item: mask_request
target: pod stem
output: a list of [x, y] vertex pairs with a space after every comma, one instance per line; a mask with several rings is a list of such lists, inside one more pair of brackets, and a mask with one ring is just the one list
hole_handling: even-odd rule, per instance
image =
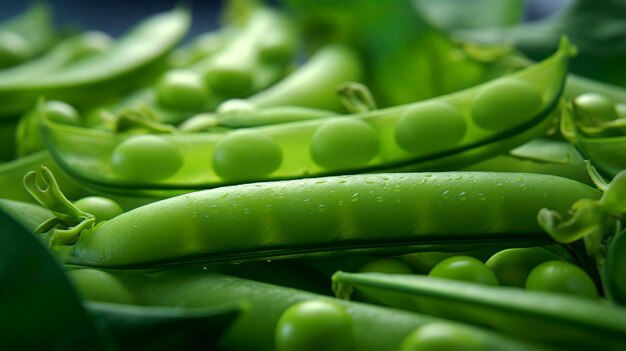
[[74, 244], [77, 240], [79, 235], [82, 231], [93, 227], [95, 223], [95, 216], [81, 210], [69, 201], [62, 192], [52, 172], [46, 166], [41, 166], [41, 170], [28, 172], [24, 178], [24, 185], [26, 189], [36, 201], [51, 211], [56, 216], [43, 223], [35, 229], [35, 234], [40, 234], [50, 232], [49, 242], [51, 247], [59, 245]]
[[356, 82], [350, 82], [340, 85], [337, 90], [342, 106], [350, 113], [361, 113], [376, 110], [377, 108], [375, 100], [369, 89], [363, 84]]

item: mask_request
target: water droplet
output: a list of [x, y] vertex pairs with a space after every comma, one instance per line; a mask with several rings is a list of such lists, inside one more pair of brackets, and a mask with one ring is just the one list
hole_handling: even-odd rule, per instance
[[202, 267], [203, 270], [207, 270], [209, 268], [205, 266]]
[[232, 207], [236, 207], [239, 205], [237, 203], [233, 203], [232, 206]]
[[375, 198], [375, 200], [377, 203], [381, 203], [383, 202], [383, 198], [379, 196]]
[[249, 215], [251, 211], [247, 208], [244, 208], [243, 210], [244, 214]]
[[139, 226], [136, 224], [134, 224], [133, 227], [133, 229], [138, 229]]
[[359, 193], [354, 193], [351, 197], [350, 201], [354, 202], [358, 201], [359, 197]]
[[280, 192], [275, 195], [278, 197], [285, 197], [286, 194], [282, 192]]
[[320, 179], [314, 182], [317, 184], [322, 184], [328, 181], [325, 179]]
[[475, 195], [477, 196], [475, 197], [477, 197], [479, 201], [485, 201], [486, 199], [486, 195], [483, 193], [479, 193]]
[[504, 186], [503, 185], [503, 183], [501, 182], [499, 182], [495, 185], [498, 187]]
[[272, 205], [270, 204], [268, 204], [266, 205], [265, 206], [266, 209], [271, 209], [272, 207]]
[[337, 203], [338, 206], [342, 206], [344, 203], [344, 201], [343, 200], [339, 200]]
[[346, 180], [344, 179], [341, 179], [337, 180], [337, 183], [344, 184], [342, 183], [346, 183]]
[[329, 194], [333, 194], [337, 191], [335, 189], [331, 189], [329, 192]]
[[458, 195], [458, 199], [461, 201], [466, 201], [467, 199], [466, 193], [465, 191], [461, 191]]
[[272, 261], [273, 260], [269, 259], [265, 261], [268, 263], [271, 263]]
[[319, 212], [324, 212], [326, 210], [326, 206], [323, 204], [319, 204], [321, 205], [318, 205], [316, 209], [318, 213]]
[[400, 192], [401, 190], [401, 186], [397, 185], [393, 186], [392, 190], [396, 192]]
[[311, 199], [309, 198], [307, 198], [303, 200], [306, 204], [307, 203], [311, 201]]
[[448, 190], [446, 190], [442, 192], [441, 197], [442, 199], [447, 200], [450, 198], [450, 191]]
[[212, 203], [211, 208], [218, 208], [218, 205], [217, 204], [213, 204]]

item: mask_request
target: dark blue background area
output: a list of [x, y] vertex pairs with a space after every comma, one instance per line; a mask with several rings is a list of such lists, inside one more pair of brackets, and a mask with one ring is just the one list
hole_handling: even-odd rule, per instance
[[[164, 0], [139, 1], [131, 0], [111, 0], [103, 1], [93, 0], [89, 1], [81, 0], [49, 0], [43, 2], [48, 4], [53, 11], [55, 22], [60, 26], [76, 26], [83, 29], [100, 30], [116, 37], [122, 34], [143, 19], [152, 14], [169, 10], [180, 4], [185, 4], [192, 9], [192, 27], [189, 33], [189, 37], [215, 28], [219, 25], [217, 19], [223, 1], [199, 0], [195, 1], [191, 0], [184, 1]], [[0, 21], [7, 19], [24, 11], [32, 1], [20, 1], [0, 0]]]

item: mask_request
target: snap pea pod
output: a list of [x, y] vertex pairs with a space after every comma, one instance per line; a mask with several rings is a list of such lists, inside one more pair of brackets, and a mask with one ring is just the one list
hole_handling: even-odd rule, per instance
[[39, 232], [47, 232], [51, 247], [71, 249], [66, 261], [70, 263], [109, 267], [197, 261], [214, 262], [293, 256], [345, 250], [395, 251], [399, 254], [456, 245], [479, 246], [487, 242], [536, 246], [550, 242], [537, 223], [536, 215], [542, 207], [564, 209], [582, 197], [598, 197], [598, 190], [572, 180], [548, 175], [476, 172], [402, 173], [344, 176], [249, 184], [200, 191], [167, 199], [140, 207], [94, 226], [93, 217], [68, 205], [58, 190], [48, 192], [41, 189], [39, 183], [50, 189], [58, 189], [51, 173], [44, 168], [41, 173], [31, 172], [24, 179], [25, 186], [40, 203], [55, 210], [66, 224], [55, 229], [44, 228]]
[[582, 133], [575, 120], [575, 117], [571, 108], [567, 107], [562, 110], [562, 116], [560, 124], [560, 129], [563, 136], [571, 143], [576, 146], [585, 157], [592, 161], [595, 167], [604, 174], [610, 177], [614, 177], [621, 171], [626, 169], [626, 140], [626, 136], [608, 136], [590, 137]]
[[397, 350], [405, 337], [417, 328], [435, 323], [458, 328], [475, 336], [475, 340], [486, 350], [531, 350], [542, 349], [538, 346], [513, 339], [486, 330], [426, 316], [365, 304], [335, 299], [330, 297], [222, 274], [210, 273], [197, 267], [183, 270], [149, 271], [116, 271], [112, 273], [134, 293], [140, 303], [145, 305], [191, 307], [209, 307], [242, 300], [248, 301], [250, 308], [235, 321], [218, 343], [218, 347], [237, 350], [275, 350], [274, 334], [277, 322], [286, 309], [298, 303], [308, 301], [320, 301], [338, 305], [345, 309], [352, 321], [355, 350], [371, 351], [378, 350]]
[[[601, 302], [566, 295], [543, 292], [529, 291], [517, 288], [489, 286], [415, 275], [337, 272], [333, 277], [333, 283], [340, 295], [346, 293], [352, 287], [364, 291], [380, 300], [391, 303], [392, 307], [399, 307], [420, 312], [426, 310], [435, 314], [440, 313], [449, 318], [463, 318], [473, 320], [476, 324], [488, 326], [497, 330], [557, 347], [602, 350], [618, 350], [626, 347], [626, 310]], [[407, 297], [408, 305], [394, 306], [398, 296]]]
[[9, 68], [0, 71], [0, 80], [4, 86], [10, 83], [19, 85], [26, 83], [31, 79], [36, 78], [40, 75], [50, 73], [76, 61], [97, 54], [101, 54], [111, 47], [113, 40], [105, 33], [97, 31], [88, 31], [70, 37], [62, 41], [45, 54], [37, 58], [16, 66]]
[[1, 209], [30, 232], [34, 232], [39, 226], [54, 216], [48, 209], [36, 204], [0, 198], [0, 209]]
[[28, 60], [40, 54], [53, 45], [56, 39], [56, 31], [54, 25], [50, 8], [45, 4], [37, 2], [32, 5], [23, 13], [1, 24], [0, 25], [0, 68], [10, 67]]
[[126, 109], [149, 108], [158, 118], [160, 122], [173, 124], [178, 123], [199, 112], [212, 110], [220, 102], [227, 98], [243, 97], [266, 87], [283, 77], [295, 53], [295, 37], [289, 22], [285, 16], [278, 10], [253, 2], [233, 2], [231, 12], [239, 17], [236, 21], [229, 22], [216, 34], [223, 42], [200, 59], [185, 67], [176, 67], [166, 72], [162, 76], [157, 84], [131, 95], [113, 107], [113, 111], [118, 113]]
[[308, 107], [338, 111], [342, 111], [340, 102], [336, 93], [337, 87], [344, 82], [361, 80], [363, 75], [363, 69], [361, 61], [356, 52], [345, 45], [333, 44], [322, 47], [317, 51], [301, 66], [289, 75], [272, 86], [257, 93], [247, 98], [248, 102], [257, 107], [292, 106]]
[[190, 17], [188, 11], [180, 7], [169, 12], [156, 15], [145, 20], [119, 40], [110, 50], [68, 66], [63, 69], [35, 77], [19, 84], [12, 82], [0, 82], [0, 116], [17, 114], [29, 108], [41, 94], [48, 98], [62, 100], [79, 107], [101, 104], [149, 80], [159, 71], [168, 53], [182, 38], [188, 29]]
[[[452, 169], [475, 162], [517, 146], [542, 134], [555, 122], [553, 112], [558, 104], [570, 51], [565, 39], [561, 50], [540, 64], [467, 90], [432, 100], [345, 116], [211, 133], [158, 135], [150, 139], [150, 143], [159, 144], [159, 151], [144, 144], [145, 136], [121, 135], [56, 123], [43, 116], [43, 134], [55, 158], [68, 172], [97, 186], [138, 191], [204, 188], [236, 183], [338, 174], [398, 170], [411, 171]], [[143, 167], [154, 170], [149, 177], [139, 176], [130, 154], [140, 157]], [[170, 161], [164, 162], [166, 152]]]
[[583, 157], [573, 145], [568, 142], [543, 138], [538, 138], [509, 151], [509, 152], [471, 165], [462, 169], [469, 171], [523, 172], [549, 174], [566, 177], [591, 185], [594, 185], [587, 173]]

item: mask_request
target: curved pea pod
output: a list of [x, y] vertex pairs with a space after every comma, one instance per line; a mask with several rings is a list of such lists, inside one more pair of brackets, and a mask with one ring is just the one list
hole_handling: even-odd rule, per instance
[[[583, 155], [591, 161], [598, 170], [609, 177], [613, 177], [626, 168], [626, 136], [622, 134], [590, 136], [585, 134], [580, 128], [584, 123], [576, 118], [571, 108], [563, 108], [560, 126], [561, 132], [566, 139], [577, 147]], [[620, 118], [602, 124], [611, 128], [611, 124], [626, 131], [626, 119]]]
[[472, 171], [522, 172], [549, 174], [570, 178], [590, 185], [594, 185], [588, 174], [584, 159], [577, 149], [570, 142], [542, 138], [538, 138], [513, 149], [505, 154], [499, 155], [463, 168], [463, 170]]
[[[626, 347], [626, 310], [603, 302], [559, 294], [523, 290], [518, 288], [502, 287], [495, 287], [416, 275], [398, 275], [374, 273], [354, 273], [338, 272], [332, 277], [337, 291], [347, 291], [352, 287], [358, 290], [362, 289], [381, 300], [390, 302], [397, 301], [397, 296], [410, 297], [412, 303], [400, 307], [418, 311], [428, 305], [430, 312], [445, 311], [457, 311], [457, 316], [471, 319], [477, 324], [487, 326], [506, 333], [557, 347], [602, 350], [618, 350]], [[455, 313], [446, 313], [447, 318], [455, 318]]]
[[[388, 170], [411, 171], [452, 169], [484, 159], [519, 145], [545, 132], [555, 121], [553, 112], [558, 103], [564, 80], [570, 49], [565, 39], [561, 50], [542, 63], [471, 89], [432, 100], [345, 116], [203, 134], [164, 134], [157, 137], [179, 161], [159, 177], [134, 177], [118, 170], [112, 157], [121, 149], [126, 150], [129, 143], [141, 146], [132, 139], [138, 136], [116, 134], [59, 124], [43, 117], [43, 134], [54, 156], [68, 172], [99, 186], [140, 190], [195, 189], [254, 181], [284, 179], [350, 173], [377, 172]], [[142, 165], [156, 169], [164, 164], [161, 153], [143, 147]]]
[[150, 79], [161, 70], [168, 54], [186, 33], [189, 26], [190, 16], [187, 10], [180, 8], [168, 12], [152, 16], [139, 24], [122, 38], [109, 50], [50, 73], [40, 75], [19, 84], [11, 82], [0, 82], [0, 116], [12, 115], [27, 110], [42, 94], [51, 99], [63, 100], [78, 107], [101, 104], [128, 91]]
[[212, 273], [199, 268], [191, 268], [183, 270], [141, 271], [118, 271], [112, 272], [134, 292], [142, 305], [173, 306], [192, 308], [217, 306], [243, 300], [249, 302], [249, 308], [233, 324], [218, 342], [218, 347], [236, 350], [276, 350], [275, 331], [278, 321], [285, 310], [295, 304], [308, 301], [320, 301], [338, 305], [348, 313], [352, 322], [352, 332], [354, 340], [354, 350], [372, 351], [397, 350], [401, 343], [411, 332], [420, 327], [432, 325], [444, 325], [473, 335], [472, 341], [476, 342], [486, 350], [539, 350], [543, 348], [534, 344], [497, 334], [487, 330], [432, 317], [366, 304], [340, 300], [331, 297], [227, 275]]
[[53, 208], [67, 224], [48, 232], [49, 228], [42, 228], [51, 245], [71, 252], [65, 259], [70, 263], [108, 267], [188, 262], [192, 261], [213, 262], [264, 259], [349, 251], [406, 253], [420, 251], [434, 251], [456, 245], [468, 250], [480, 247], [486, 242], [509, 247], [514, 245], [535, 246], [552, 242], [537, 223], [536, 216], [541, 208], [548, 207], [564, 210], [583, 197], [595, 198], [600, 195], [597, 190], [569, 179], [546, 175], [475, 172], [401, 173], [342, 176], [249, 184], [205, 190], [174, 197], [140, 207], [94, 226], [90, 216], [72, 207], [64, 207], [65, 200], [59, 195], [52, 199], [37, 183], [58, 189], [51, 174], [45, 168], [41, 174], [31, 172], [25, 178], [25, 186], [34, 197], [48, 208]]
[[39, 205], [25, 202], [0, 198], [0, 208], [7, 214], [14, 219], [30, 232], [34, 232], [39, 226], [54, 216], [54, 214], [47, 209]]
[[29, 60], [45, 51], [54, 44], [57, 37], [51, 9], [47, 5], [37, 2], [32, 5], [23, 13], [0, 24], [0, 68], [4, 68], [13, 66]]

